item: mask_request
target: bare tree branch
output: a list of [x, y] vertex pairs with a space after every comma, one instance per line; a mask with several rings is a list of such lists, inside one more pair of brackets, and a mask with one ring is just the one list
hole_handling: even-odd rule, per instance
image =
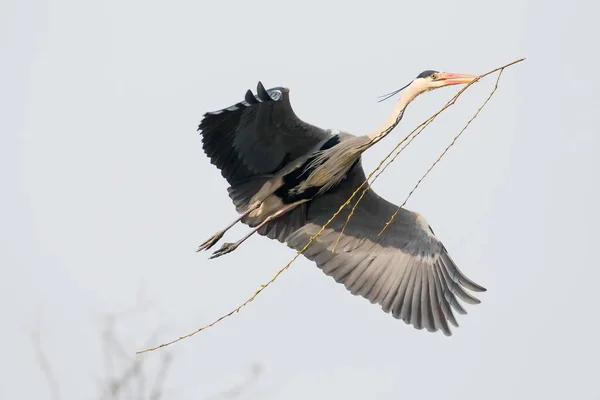
[[[173, 363], [173, 356], [168, 352], [164, 353], [155, 363], [149, 364], [150, 358], [138, 357], [126, 351], [129, 346], [125, 345], [123, 339], [119, 333], [120, 323], [131, 318], [135, 313], [130, 310], [126, 312], [102, 315], [102, 324], [100, 331], [100, 344], [102, 355], [100, 363], [104, 363], [101, 369], [102, 378], [93, 380], [92, 390], [97, 390], [97, 396], [100, 400], [134, 399], [139, 400], [162, 400], [165, 396], [165, 383]], [[43, 350], [41, 327], [41, 319], [38, 315], [35, 329], [25, 327], [33, 342], [37, 362], [48, 383], [52, 400], [61, 400], [59, 381], [55, 375], [50, 361]], [[247, 380], [210, 398], [215, 399], [233, 399], [238, 398], [242, 395], [254, 384], [262, 370], [260, 365], [254, 365]], [[156, 339], [159, 329], [157, 328], [143, 345], [147, 345]], [[145, 300], [140, 300], [138, 304], [145, 305]], [[137, 307], [138, 314], [142, 311], [141, 307]], [[85, 398], [97, 397], [92, 395]]]
[[41, 310], [37, 319], [37, 329], [31, 329], [29, 333], [33, 343], [36, 359], [41, 370], [45, 377], [53, 400], [61, 400], [60, 391], [60, 387], [50, 363], [45, 354], [41, 341]]
[[149, 400], [161, 400], [163, 393], [163, 389], [168, 370], [170, 367], [172, 359], [170, 354], [164, 355], [157, 374], [155, 378], [154, 383], [152, 389], [150, 393]]
[[[133, 383], [137, 381], [137, 398], [143, 399], [145, 388], [144, 365], [144, 359], [136, 358], [130, 361], [130, 365], [118, 377], [108, 376], [109, 382], [103, 394], [100, 398], [101, 400], [110, 399], [117, 399], [124, 390], [131, 390], [129, 398], [134, 398], [133, 394], [134, 388]], [[114, 354], [115, 350], [123, 352], [123, 347], [114, 333], [114, 327], [112, 327], [109, 336], [110, 340], [105, 343], [104, 353]], [[154, 340], [157, 334], [157, 329], [147, 341], [149, 343]], [[110, 316], [108, 319], [113, 320]]]

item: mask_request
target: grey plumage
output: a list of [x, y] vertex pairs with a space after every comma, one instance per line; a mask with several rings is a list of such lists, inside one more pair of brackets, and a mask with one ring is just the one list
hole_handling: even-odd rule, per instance
[[[259, 83], [256, 96], [248, 91], [244, 101], [216, 112], [206, 113], [199, 126], [201, 132], [204, 151], [230, 185], [228, 193], [240, 217], [201, 245], [198, 250], [211, 248], [233, 224], [240, 221], [255, 229], [236, 243], [225, 243], [211, 258], [220, 256], [234, 250], [254, 232], [286, 244], [291, 248], [301, 250], [339, 208], [366, 179], [361, 162], [361, 154], [397, 125], [409, 103], [420, 94], [431, 89], [457, 83], [436, 84], [446, 76], [468, 76], [430, 71], [425, 77], [419, 77], [409, 85], [386, 124], [371, 135], [359, 136], [319, 128], [301, 121], [291, 109], [288, 89], [280, 87], [267, 90]], [[337, 216], [303, 254], [326, 274], [345, 286], [351, 293], [365, 298], [415, 328], [451, 334], [450, 325], [458, 326], [454, 312], [466, 314], [458, 299], [468, 304], [478, 304], [479, 300], [467, 292], [482, 292], [486, 289], [469, 279], [458, 268], [425, 219], [420, 214], [401, 208], [393, 223], [378, 237], [380, 230], [398, 207], [379, 196], [370, 188], [359, 203], [339, 240], [335, 252], [331, 252], [358, 196]]]
[[[305, 257], [315, 262], [323, 272], [343, 284], [351, 293], [367, 298], [370, 302], [380, 304], [383, 310], [419, 329], [423, 327], [430, 331], [442, 330], [448, 336], [451, 332], [446, 320], [458, 327], [452, 309], [463, 315], [466, 310], [458, 303], [457, 298], [470, 304], [476, 304], [480, 301], [467, 293], [465, 289], [478, 292], [486, 290], [468, 279], [456, 266], [443, 245], [429, 230], [429, 226], [419, 214], [402, 208], [393, 223], [378, 237], [379, 232], [389, 218], [396, 210], [397, 206], [380, 197], [372, 190], [367, 191], [354, 212], [334, 253], [331, 252], [350, 211], [358, 198], [354, 199], [328, 226], [304, 253]], [[313, 235], [328, 221], [339, 206], [345, 202], [366, 178], [359, 163], [354, 168], [344, 183], [335, 190], [315, 199], [308, 208], [307, 223], [285, 239], [288, 246], [297, 250], [302, 249]]]

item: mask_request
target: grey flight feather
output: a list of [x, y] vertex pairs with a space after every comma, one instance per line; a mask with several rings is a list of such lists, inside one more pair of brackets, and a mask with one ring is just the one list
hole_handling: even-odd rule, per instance
[[[441, 330], [447, 335], [451, 335], [449, 324], [458, 325], [452, 309], [461, 314], [466, 312], [456, 298], [470, 304], [476, 304], [480, 302], [465, 290], [479, 292], [487, 290], [470, 280], [460, 271], [421, 215], [402, 208], [396, 218], [380, 237], [378, 233], [398, 207], [378, 196], [371, 188], [364, 196], [347, 225], [335, 251], [331, 251], [353, 205], [360, 196], [355, 196], [352, 203], [343, 210], [308, 248], [303, 254], [307, 258], [315, 262], [323, 272], [345, 286], [353, 294], [367, 298], [370, 302], [380, 304], [382, 309], [418, 329], [424, 328], [431, 332]], [[333, 214], [351, 195], [366, 178], [359, 162], [349, 174], [343, 184], [311, 202], [308, 207], [306, 224], [285, 239], [289, 247], [300, 251], [312, 236], [317, 233]]]

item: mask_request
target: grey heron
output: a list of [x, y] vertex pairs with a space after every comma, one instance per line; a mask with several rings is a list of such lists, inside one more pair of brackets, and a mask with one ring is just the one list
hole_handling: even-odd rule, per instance
[[[200, 245], [197, 251], [211, 249], [230, 228], [240, 221], [253, 229], [236, 243], [226, 243], [209, 258], [219, 257], [234, 250], [254, 233], [279, 241], [296, 250], [301, 250], [361, 184], [366, 178], [361, 162], [361, 154], [384, 137], [398, 125], [408, 105], [421, 94], [439, 88], [472, 82], [477, 76], [426, 70], [405, 86], [387, 95], [401, 94], [392, 112], [382, 125], [367, 135], [357, 136], [336, 130], [319, 128], [300, 120], [291, 107], [288, 88], [276, 87], [267, 90], [259, 81], [256, 95], [248, 90], [243, 101], [221, 110], [205, 113], [198, 128], [202, 136], [203, 150], [229, 184], [228, 194], [240, 216]], [[360, 295], [415, 328], [452, 335], [449, 323], [458, 327], [453, 310], [460, 314], [467, 313], [458, 299], [470, 304], [477, 304], [481, 301], [466, 291], [481, 292], [487, 290], [468, 278], [461, 272], [427, 222], [419, 213], [402, 208], [393, 223], [382, 234], [378, 233], [398, 207], [379, 196], [370, 188], [354, 211], [340, 238], [340, 233], [355, 200], [339, 214], [302, 254], [313, 262], [326, 274], [345, 286], [354, 295]], [[331, 251], [337, 241], [336, 251]]]

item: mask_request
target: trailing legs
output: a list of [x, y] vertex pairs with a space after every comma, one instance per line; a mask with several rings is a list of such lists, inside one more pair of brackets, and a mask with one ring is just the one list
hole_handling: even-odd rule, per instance
[[223, 236], [227, 231], [249, 214], [260, 207], [260, 202], [256, 202], [249, 207], [246, 211], [231, 223], [222, 230], [218, 231], [212, 236], [200, 245], [196, 251], [199, 252], [203, 250], [208, 250], [218, 242]]
[[246, 240], [255, 233], [262, 227], [269, 222], [286, 213], [298, 205], [307, 201], [308, 200], [303, 200], [298, 202], [286, 205], [284, 207], [270, 215], [257, 226], [250, 231], [250, 232], [235, 243], [224, 243], [221, 248], [213, 253], [209, 258], [211, 259], [216, 258], [229, 253], [233, 251]]

